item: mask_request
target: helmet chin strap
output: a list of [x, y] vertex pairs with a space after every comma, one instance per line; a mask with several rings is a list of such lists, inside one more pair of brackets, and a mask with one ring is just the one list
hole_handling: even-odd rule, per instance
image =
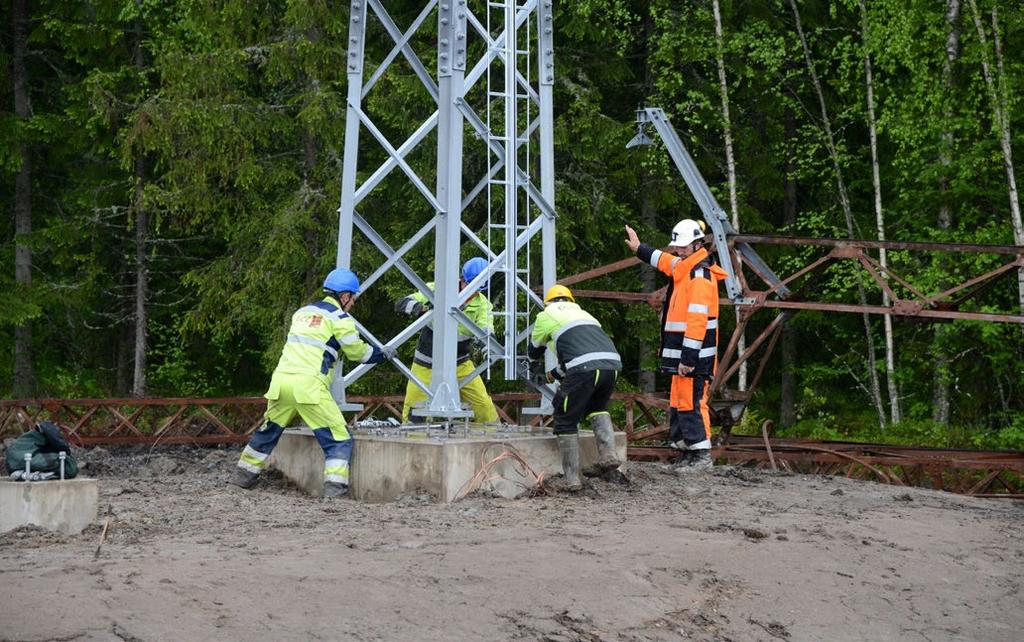
[[[325, 294], [337, 300], [343, 310], [347, 310], [352, 302], [354, 301], [354, 295], [350, 292], [339, 292], [325, 289]], [[347, 293], [348, 297], [344, 298]]]

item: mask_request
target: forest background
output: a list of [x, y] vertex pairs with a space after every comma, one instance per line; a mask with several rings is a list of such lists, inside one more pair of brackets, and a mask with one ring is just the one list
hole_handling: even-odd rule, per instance
[[[281, 348], [291, 311], [315, 296], [323, 276], [334, 265], [345, 114], [348, 2], [322, 0], [11, 0], [2, 7], [0, 196], [9, 215], [0, 221], [0, 395], [6, 397], [208, 396], [261, 394]], [[1024, 7], [1017, 1], [930, 0], [578, 0], [556, 3], [556, 141], [559, 274], [569, 275], [626, 257], [622, 224], [636, 225], [645, 240], [661, 245], [675, 220], [698, 212], [663, 151], [628, 150], [637, 105], [665, 107], [726, 212], [743, 232], [1024, 246], [1013, 158], [1020, 158], [1024, 72]], [[785, 435], [1024, 449], [1024, 342], [1019, 325], [971, 322], [933, 324], [802, 311], [791, 320], [748, 413], [748, 424], [772, 417]], [[647, 306], [584, 302], [615, 338], [626, 365], [620, 389], [665, 390], [668, 383], [654, 374], [658, 314]], [[365, 109], [394, 143], [434, 107], [401, 58], [370, 93]], [[888, 254], [888, 262], [927, 291], [994, 267], [997, 256]], [[376, 191], [362, 208], [395, 246], [430, 217], [411, 187], [396, 182]], [[354, 314], [379, 336], [392, 336], [401, 326], [389, 303], [410, 289], [393, 273], [363, 296]], [[1024, 313], [1024, 277], [1012, 272], [976, 309]], [[357, 382], [351, 393], [397, 394], [405, 385], [396, 370], [383, 366]], [[600, 282], [607, 289], [657, 289], [661, 277], [641, 267]], [[367, 44], [368, 75], [392, 45], [378, 23], [370, 21]], [[857, 286], [849, 271], [833, 270], [823, 285], [825, 298], [848, 298]], [[365, 277], [382, 259], [367, 240], [355, 238], [353, 267]], [[763, 251], [768, 263], [787, 274], [816, 253]], [[386, 8], [403, 30], [423, 8], [423, 2], [388, 0]], [[413, 45], [429, 70], [436, 66], [431, 19]], [[432, 241], [408, 257], [421, 274], [429, 273]], [[488, 384], [493, 391], [521, 389], [497, 375]], [[880, 303], [882, 291], [866, 289], [867, 300]], [[410, 161], [429, 168], [429, 151]]]

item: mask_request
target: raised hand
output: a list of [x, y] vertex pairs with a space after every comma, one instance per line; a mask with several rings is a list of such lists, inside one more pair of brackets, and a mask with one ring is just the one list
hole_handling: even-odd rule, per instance
[[627, 236], [625, 242], [631, 251], [635, 253], [640, 245], [640, 241], [634, 229], [627, 225], [626, 224], [625, 229]]

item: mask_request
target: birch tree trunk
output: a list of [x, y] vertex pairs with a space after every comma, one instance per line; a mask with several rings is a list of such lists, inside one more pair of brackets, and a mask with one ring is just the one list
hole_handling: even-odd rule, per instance
[[[853, 218], [845, 182], [821, 84], [816, 71], [802, 26], [800, 15], [795, 0], [788, 0], [794, 16], [797, 30], [803, 50], [806, 65], [819, 103], [826, 140], [826, 146], [833, 162], [839, 196], [845, 219], [848, 235], [851, 239], [855, 237]], [[880, 427], [884, 430], [887, 422], [886, 415], [882, 401], [877, 368], [877, 359], [871, 330], [869, 314], [865, 313], [863, 317], [868, 353], [868, 370], [871, 395], [878, 415]], [[863, 286], [858, 275], [857, 284], [858, 294], [861, 305], [866, 305], [867, 301]]]
[[[987, 38], [978, 8], [975, 0], [968, 0], [981, 47], [982, 55], [981, 63], [984, 77], [990, 99], [994, 122], [997, 128], [1006, 172], [1011, 219], [1016, 245], [1024, 246], [1024, 227], [1022, 223], [1018, 192], [1012, 155], [1012, 142], [1008, 92], [1003, 63], [1002, 48], [999, 33], [997, 10], [993, 5], [991, 16], [996, 69], [994, 74], [989, 61]], [[1024, 266], [1018, 269], [1019, 305], [1022, 314], [1024, 314]]]
[[132, 389], [131, 393], [133, 397], [144, 397], [146, 393], [147, 331], [148, 312], [147, 307], [148, 289], [148, 216], [143, 197], [146, 180], [146, 175], [143, 158], [138, 158], [135, 162], [135, 191], [134, 200], [135, 240], [134, 355], [134, 365]]
[[[148, 311], [147, 300], [149, 291], [148, 282], [148, 236], [149, 218], [144, 199], [144, 192], [147, 179], [144, 155], [143, 151], [138, 151], [134, 164], [135, 186], [133, 204], [135, 223], [135, 289], [134, 340], [134, 367], [132, 389], [131, 393], [133, 397], [142, 397], [146, 396], [147, 332]], [[144, 28], [141, 17], [137, 15], [134, 21], [134, 42], [133, 61], [137, 70], [143, 73], [145, 66], [143, 47]], [[135, 0], [136, 12], [141, 11], [141, 0]]]
[[[32, 231], [32, 161], [30, 147], [26, 139], [26, 133], [24, 129], [19, 134], [18, 152], [21, 164], [15, 179], [14, 210], [15, 228], [15, 282], [20, 288], [29, 289], [32, 283], [32, 255], [30, 247], [24, 242]], [[27, 51], [27, 9], [25, 0], [13, 0], [11, 6], [12, 53], [11, 71], [16, 119], [23, 125], [31, 116], [28, 72], [25, 63]], [[13, 387], [14, 398], [27, 398], [35, 395], [35, 381], [32, 344], [32, 323], [26, 320], [15, 327]]]
[[[948, 426], [950, 419], [950, 374], [951, 362], [944, 340], [948, 330], [947, 324], [936, 324], [932, 350], [935, 357], [935, 375], [933, 389], [933, 421]], [[952, 101], [946, 101], [943, 116], [944, 128], [941, 135], [939, 157], [941, 172], [939, 181], [940, 203], [937, 222], [939, 229], [945, 231], [952, 227], [952, 214], [947, 195], [954, 140], [952, 128]], [[946, 55], [943, 64], [943, 84], [948, 96], [953, 94], [954, 82], [953, 70], [959, 54], [959, 30], [960, 0], [947, 0], [946, 20], [948, 28], [948, 33], [945, 47]], [[940, 258], [939, 268], [944, 267]], [[941, 287], [946, 285], [940, 282]]]
[[[736, 167], [733, 147], [727, 78], [724, 60], [724, 40], [719, 0], [713, 0], [712, 4], [715, 23], [716, 49], [716, 57], [723, 117], [724, 137], [727, 168], [731, 222], [736, 231], [740, 232], [740, 225], [738, 215], [738, 203], [736, 179]], [[747, 387], [747, 361], [743, 361], [738, 372], [738, 389], [743, 392]], [[741, 356], [746, 348], [745, 333], [740, 335], [738, 346], [738, 352]], [[740, 321], [740, 314], [739, 307], [735, 307], [736, 320], [738, 326]]]
[[[877, 234], [879, 241], [885, 241], [885, 221], [882, 203], [875, 109], [873, 75], [868, 36], [868, 18], [865, 0], [860, 0], [862, 39], [864, 46], [864, 54], [867, 112], [869, 128], [869, 138], [872, 161], [872, 175]], [[886, 376], [890, 408], [890, 422], [894, 424], [901, 422], [901, 413], [899, 396], [895, 373], [895, 357], [892, 319], [891, 315], [884, 315], [884, 327], [886, 351]], [[880, 263], [883, 269], [883, 277], [888, 279], [887, 266], [887, 251], [882, 247], [879, 251]], [[883, 305], [889, 307], [890, 299], [887, 292], [882, 291]]]

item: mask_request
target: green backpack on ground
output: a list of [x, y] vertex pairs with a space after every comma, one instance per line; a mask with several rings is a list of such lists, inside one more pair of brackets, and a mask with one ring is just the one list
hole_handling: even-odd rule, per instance
[[31, 430], [18, 437], [6, 451], [5, 462], [9, 474], [25, 468], [25, 455], [31, 455], [31, 472], [53, 472], [59, 479], [60, 469], [59, 451], [65, 452], [64, 470], [66, 479], [74, 478], [78, 472], [77, 462], [72, 454], [70, 446], [59, 428], [49, 421], [44, 421]]

